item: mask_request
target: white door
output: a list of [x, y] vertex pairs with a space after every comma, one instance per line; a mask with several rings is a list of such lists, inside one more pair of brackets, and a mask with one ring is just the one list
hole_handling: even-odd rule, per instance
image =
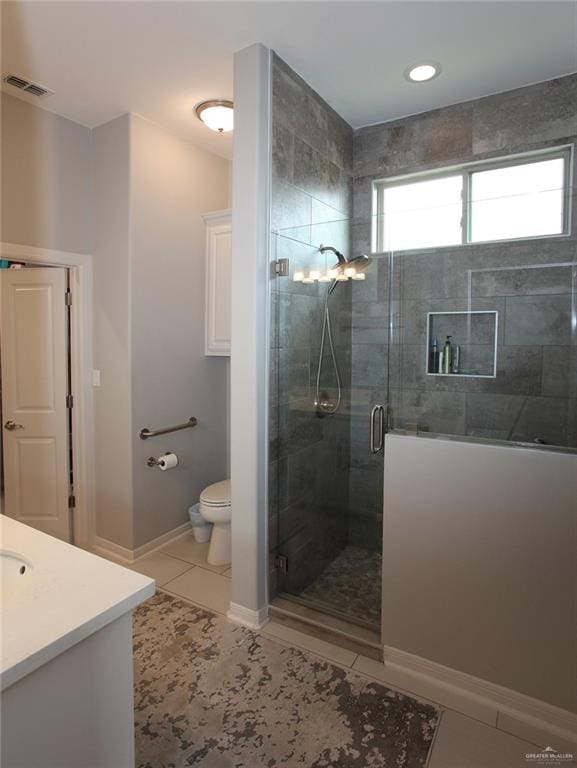
[[1, 270], [1, 353], [5, 512], [15, 519], [70, 542], [71, 526], [69, 505], [69, 473], [67, 396], [68, 392], [66, 270], [59, 268], [32, 268], [17, 270]]

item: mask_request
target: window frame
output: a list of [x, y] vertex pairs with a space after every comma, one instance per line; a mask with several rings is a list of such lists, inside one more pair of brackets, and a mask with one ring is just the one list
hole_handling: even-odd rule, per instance
[[[453, 248], [478, 245], [486, 243], [504, 243], [551, 238], [567, 237], [571, 235], [572, 227], [572, 181], [574, 148], [574, 144], [564, 144], [523, 153], [470, 162], [435, 170], [422, 171], [411, 174], [380, 179], [373, 182], [373, 210], [377, 214], [373, 216], [372, 237], [373, 250], [379, 252], [383, 251], [386, 237], [385, 228], [384, 193], [386, 189], [431, 180], [460, 175], [462, 179], [462, 202], [460, 228], [461, 232], [461, 244], [438, 245], [405, 249], [396, 249], [396, 252], [434, 250], [440, 248]], [[473, 212], [473, 203], [471, 196], [473, 174], [480, 171], [486, 171], [531, 164], [553, 159], [562, 159], [564, 163], [563, 182], [562, 231], [558, 233], [491, 240], [471, 240]]]

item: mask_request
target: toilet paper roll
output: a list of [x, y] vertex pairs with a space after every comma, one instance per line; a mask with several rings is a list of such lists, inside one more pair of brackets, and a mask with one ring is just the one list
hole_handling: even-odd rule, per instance
[[173, 453], [169, 453], [162, 456], [158, 459], [158, 467], [163, 471], [165, 471], [174, 468], [178, 465], [178, 457]]

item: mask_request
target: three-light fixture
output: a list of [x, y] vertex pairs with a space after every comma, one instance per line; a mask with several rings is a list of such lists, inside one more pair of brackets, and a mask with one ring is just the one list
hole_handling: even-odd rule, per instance
[[293, 273], [293, 282], [300, 282], [304, 284], [323, 283], [330, 283], [334, 281], [343, 282], [350, 280], [365, 280], [366, 276], [363, 272], [357, 271], [354, 266], [344, 267], [336, 267], [322, 272], [317, 269], [311, 269], [307, 271], [302, 270], [298, 270]]

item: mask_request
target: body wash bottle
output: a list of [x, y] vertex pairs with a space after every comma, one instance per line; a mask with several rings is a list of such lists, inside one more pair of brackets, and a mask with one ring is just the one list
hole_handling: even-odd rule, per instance
[[451, 336], [448, 336], [444, 345], [442, 359], [442, 372], [445, 374], [450, 374], [452, 371], [452, 353]]

